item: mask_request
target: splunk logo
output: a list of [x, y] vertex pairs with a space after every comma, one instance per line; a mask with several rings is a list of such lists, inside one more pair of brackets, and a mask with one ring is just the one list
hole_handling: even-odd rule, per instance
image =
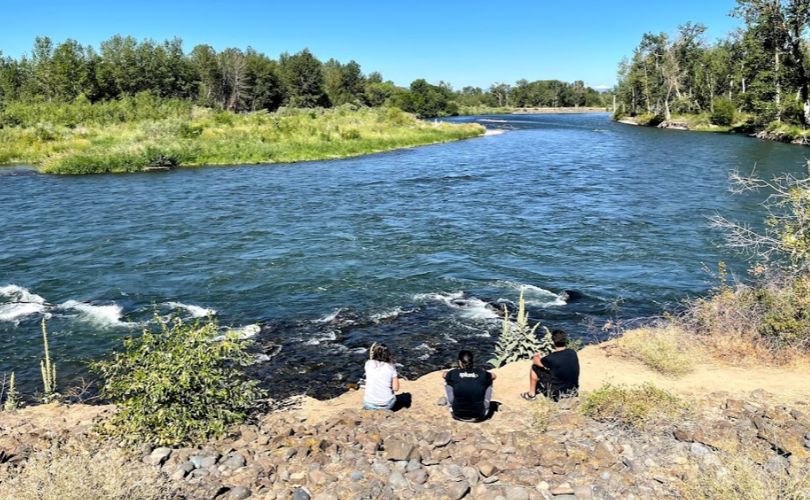
[[459, 375], [462, 378], [478, 378], [478, 374], [476, 373], [461, 372]]

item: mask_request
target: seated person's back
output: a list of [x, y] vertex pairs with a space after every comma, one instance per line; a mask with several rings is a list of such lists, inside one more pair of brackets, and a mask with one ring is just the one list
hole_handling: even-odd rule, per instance
[[567, 347], [567, 335], [561, 330], [555, 330], [551, 333], [555, 351], [541, 358], [538, 354], [533, 359], [531, 383], [529, 393], [525, 393], [527, 398], [532, 398], [538, 393], [557, 401], [562, 397], [578, 394], [580, 369], [577, 352]]
[[[459, 362], [460, 367], [450, 370], [445, 376], [445, 381], [448, 388], [448, 400], [454, 417], [464, 420], [483, 420], [488, 415], [490, 402], [492, 395], [492, 385], [494, 377], [491, 373], [481, 368], [473, 368], [472, 354], [467, 351], [461, 351]], [[469, 359], [462, 359], [465, 355], [469, 355]]]

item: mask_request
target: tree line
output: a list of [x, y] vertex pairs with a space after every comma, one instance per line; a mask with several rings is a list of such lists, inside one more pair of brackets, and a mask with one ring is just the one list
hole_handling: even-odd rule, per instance
[[735, 115], [745, 118], [750, 126], [762, 126], [777, 122], [804, 126], [810, 123], [810, 48], [806, 34], [810, 26], [810, 0], [739, 0], [730, 15], [740, 18], [744, 25], [728, 36], [713, 43], [705, 41], [706, 26], [700, 24], [688, 23], [679, 27], [675, 35], [646, 33], [630, 59], [620, 63], [616, 92], [618, 113], [633, 115], [655, 115], [659, 120], [670, 119], [673, 114], [713, 113], [723, 125], [730, 125]]
[[158, 42], [117, 35], [102, 42], [97, 49], [69, 39], [57, 44], [47, 37], [36, 37], [31, 54], [16, 59], [0, 53], [0, 111], [9, 102], [70, 102], [78, 99], [96, 102], [113, 100], [146, 92], [157, 97], [190, 100], [200, 105], [238, 112], [265, 110], [273, 111], [282, 106], [297, 107], [329, 107], [350, 104], [366, 106], [395, 106], [423, 117], [458, 115], [459, 106], [495, 106], [526, 107], [549, 106], [603, 106], [600, 94], [579, 81], [572, 84], [559, 81], [519, 81], [513, 86], [501, 83], [486, 88], [467, 87], [455, 92], [448, 83], [433, 84], [418, 78], [406, 89], [384, 79], [379, 72], [363, 73], [361, 66], [354, 60], [344, 64], [332, 58], [323, 63], [306, 49], [293, 54], [283, 53], [275, 60], [253, 49], [228, 48], [217, 52], [211, 45], [200, 44], [186, 54], [179, 38]]

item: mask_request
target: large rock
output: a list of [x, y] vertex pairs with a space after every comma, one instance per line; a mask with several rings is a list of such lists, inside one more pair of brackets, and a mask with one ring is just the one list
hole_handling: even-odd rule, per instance
[[167, 447], [160, 447], [153, 450], [144, 460], [145, 463], [151, 465], [156, 466], [160, 466], [167, 461], [172, 452], [172, 449]]
[[412, 443], [397, 439], [390, 439], [385, 441], [385, 458], [394, 461], [420, 460], [418, 451]]

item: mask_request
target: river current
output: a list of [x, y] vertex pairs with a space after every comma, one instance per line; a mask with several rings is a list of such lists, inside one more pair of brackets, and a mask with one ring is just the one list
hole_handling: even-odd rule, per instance
[[604, 323], [643, 321], [706, 291], [712, 284], [706, 270], [722, 260], [743, 276], [747, 263], [720, 247], [721, 237], [706, 221], [714, 213], [757, 226], [762, 218], [761, 194], [735, 196], [728, 192], [728, 171], [754, 169], [762, 176], [803, 171], [808, 149], [742, 137], [649, 129], [612, 123], [607, 114], [484, 116], [456, 119], [482, 123], [492, 132], [485, 137], [345, 160], [274, 165], [195, 168], [165, 173], [68, 177], [44, 176], [26, 167], [0, 167], [0, 373], [14, 371], [24, 390], [36, 388], [41, 350], [40, 319], [47, 317], [60, 382], [64, 387], [88, 375], [87, 362], [109, 353], [125, 337], [153, 325], [153, 316], [176, 314], [188, 319], [210, 315], [258, 341], [259, 373], [275, 397], [304, 392], [321, 398], [339, 393], [362, 376], [362, 363], [373, 340], [389, 343], [406, 377], [447, 366], [461, 347], [472, 348], [483, 361], [490, 356], [500, 325], [497, 309], [525, 294], [531, 317], [590, 342], [605, 337]]

